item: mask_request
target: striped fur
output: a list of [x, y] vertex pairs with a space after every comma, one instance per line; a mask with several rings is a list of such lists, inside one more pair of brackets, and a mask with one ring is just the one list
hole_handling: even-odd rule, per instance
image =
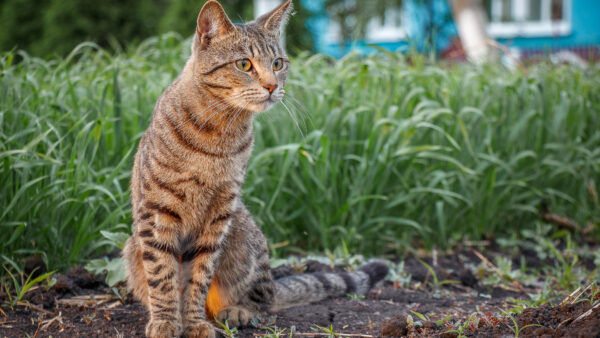
[[[256, 314], [295, 303], [301, 294], [309, 293], [312, 301], [354, 290], [363, 294], [377, 277], [366, 270], [344, 275], [308, 275], [288, 278], [274, 282], [269, 267], [268, 247], [265, 238], [242, 203], [241, 192], [248, 160], [253, 148], [252, 117], [281, 100], [289, 66], [286, 55], [279, 43], [280, 30], [292, 9], [291, 0], [255, 21], [245, 24], [232, 24], [216, 0], [206, 2], [198, 17], [196, 34], [192, 47], [192, 54], [181, 74], [164, 92], [157, 101], [150, 126], [141, 138], [132, 173], [131, 190], [134, 231], [124, 247], [123, 255], [127, 263], [128, 283], [134, 295], [147, 306], [151, 317], [145, 330], [148, 337], [215, 337], [215, 332], [210, 322], [214, 315], [233, 326], [244, 325]], [[253, 66], [248, 72], [235, 65], [242, 59], [249, 59]], [[273, 64], [277, 58], [285, 63], [280, 69]]]
[[277, 310], [296, 305], [318, 301], [331, 297], [343, 296], [350, 294], [364, 295], [376, 284], [382, 280], [387, 274], [389, 269], [385, 263], [374, 262], [361, 267], [358, 271], [343, 273], [318, 273], [295, 275], [280, 278], [275, 281], [276, 289], [276, 295], [273, 306], [273, 310]]

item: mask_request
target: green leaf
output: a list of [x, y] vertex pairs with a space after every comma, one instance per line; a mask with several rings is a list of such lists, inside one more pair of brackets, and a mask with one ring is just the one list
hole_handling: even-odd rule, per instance
[[104, 230], [99, 231], [103, 237], [114, 243], [114, 244], [122, 249], [130, 236], [129, 234], [121, 232], [112, 232]]

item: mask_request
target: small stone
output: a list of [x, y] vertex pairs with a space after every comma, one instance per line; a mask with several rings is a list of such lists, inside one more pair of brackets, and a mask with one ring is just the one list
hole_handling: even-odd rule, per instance
[[408, 324], [405, 316], [398, 315], [393, 318], [386, 321], [383, 326], [380, 333], [382, 337], [402, 337], [407, 335], [408, 331]]
[[459, 272], [459, 278], [462, 284], [462, 285], [473, 288], [474, 287], [478, 284], [478, 281], [474, 274], [472, 273], [470, 269], [464, 269]]
[[35, 278], [47, 272], [47, 270], [44, 262], [42, 258], [38, 256], [31, 256], [26, 260], [24, 268], [24, 273], [27, 275], [31, 275], [31, 279]]
[[99, 283], [92, 274], [87, 271], [86, 269], [81, 266], [76, 266], [67, 272], [67, 276], [78, 286], [82, 288], [92, 288], [98, 285]]
[[55, 277], [56, 282], [53, 287], [54, 290], [59, 293], [63, 294], [68, 292], [72, 290], [74, 286], [74, 284], [72, 280], [66, 276], [64, 275], [58, 274], [53, 276], [54, 279]]

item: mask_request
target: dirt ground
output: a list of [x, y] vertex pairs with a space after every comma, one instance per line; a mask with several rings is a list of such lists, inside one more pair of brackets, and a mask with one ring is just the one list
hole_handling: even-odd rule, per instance
[[[365, 297], [347, 297], [327, 300], [312, 304], [293, 307], [255, 320], [250, 327], [239, 329], [237, 337], [258, 337], [284, 330], [287, 335], [293, 330], [294, 336], [328, 336], [327, 330], [331, 327], [336, 334], [358, 337], [380, 336], [399, 337], [459, 337], [457, 330], [462, 322], [463, 335], [474, 337], [495, 337], [514, 336], [519, 329], [519, 336], [564, 337], [600, 337], [600, 306], [593, 308], [590, 301], [551, 305], [546, 304], [536, 308], [529, 308], [510, 317], [500, 312], [514, 306], [514, 299], [530, 300], [529, 294], [539, 294], [541, 277], [534, 284], [508, 283], [486, 286], [466, 266], [480, 265], [481, 259], [472, 250], [424, 261], [435, 267], [436, 284], [430, 271], [414, 257], [405, 260], [404, 271], [412, 276], [410, 284], [403, 287], [389, 281], [377, 287]], [[102, 281], [102, 276], [93, 276], [78, 266], [64, 275], [56, 275], [57, 282], [50, 290], [38, 286], [26, 295], [25, 301], [11, 309], [3, 308], [0, 312], [0, 337], [78, 337], [142, 337], [148, 315], [140, 303], [128, 298], [123, 302]], [[329, 266], [310, 260], [305, 267], [305, 272], [332, 271]], [[524, 250], [527, 266], [533, 266], [544, 263]], [[275, 276], [285, 275], [295, 271], [289, 265], [273, 270]], [[458, 281], [449, 285], [439, 281], [452, 279]], [[592, 270], [597, 267], [588, 261], [585, 266]], [[7, 295], [0, 293], [0, 300]]]

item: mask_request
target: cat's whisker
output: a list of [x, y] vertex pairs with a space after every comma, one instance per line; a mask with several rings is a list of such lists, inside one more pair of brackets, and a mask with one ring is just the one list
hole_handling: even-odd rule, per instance
[[287, 105], [286, 105], [284, 101], [282, 99], [281, 103], [285, 108], [289, 114], [290, 117], [294, 122], [302, 138], [304, 139], [304, 134], [298, 123], [297, 119], [294, 116]]
[[302, 122], [302, 126], [304, 129], [302, 130], [308, 130], [308, 126], [305, 119], [303, 115], [307, 113], [302, 112], [293, 102], [284, 98], [281, 103], [287, 103], [287, 107], [288, 107], [290, 112], [293, 113], [296, 118]]
[[310, 127], [314, 127], [314, 121], [313, 121], [311, 116], [305, 106], [293, 96], [289, 95], [285, 95], [287, 96], [283, 99], [285, 100], [297, 109], [295, 110], [300, 113], [300, 115], [303, 119], [306, 128], [308, 129], [308, 124], [307, 126], [305, 119], [304, 121], [304, 117], [307, 117], [309, 122], [310, 122]]
[[[288, 100], [284, 98], [283, 102], [289, 110], [290, 113], [294, 115], [301, 126], [302, 130], [306, 131], [309, 130], [309, 126], [304, 115], [306, 115], [306, 113], [304, 112], [299, 108], [297, 106], [293, 101]], [[310, 120], [311, 124], [312, 126], [312, 120], [311, 122]]]

